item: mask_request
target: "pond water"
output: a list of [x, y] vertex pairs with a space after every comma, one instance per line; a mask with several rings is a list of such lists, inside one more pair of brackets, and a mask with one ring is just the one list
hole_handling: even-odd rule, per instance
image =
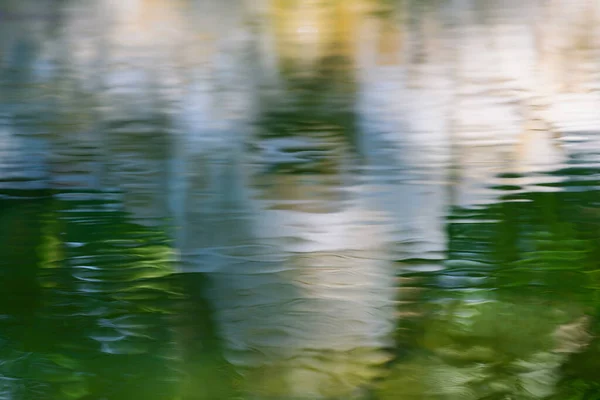
[[237, 400], [457, 400], [600, 399], [600, 2], [593, 0], [396, 0], [4, 0], [0, 5], [0, 400]]

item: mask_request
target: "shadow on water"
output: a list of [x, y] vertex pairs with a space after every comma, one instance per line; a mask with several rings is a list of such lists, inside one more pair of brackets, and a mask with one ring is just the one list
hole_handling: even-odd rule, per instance
[[599, 399], [600, 235], [600, 140], [598, 53], [600, 7], [592, 0], [509, 2], [471, 1], [227, 1], [49, 2], [43, 6], [28, 0], [0, 4], [0, 399], [114, 400], [134, 398], [164, 400], [453, 399]]

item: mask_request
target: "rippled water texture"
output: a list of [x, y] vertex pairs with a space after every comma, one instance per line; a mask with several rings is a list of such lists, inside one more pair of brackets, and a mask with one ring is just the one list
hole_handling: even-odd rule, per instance
[[594, 0], [3, 0], [0, 4], [0, 400], [600, 400], [600, 2]]

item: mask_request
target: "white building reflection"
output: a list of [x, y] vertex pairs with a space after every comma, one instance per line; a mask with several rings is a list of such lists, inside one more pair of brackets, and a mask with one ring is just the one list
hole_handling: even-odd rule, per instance
[[[212, 124], [211, 113], [194, 114], [207, 117], [209, 123], [194, 124], [202, 129], [182, 142], [189, 157], [185, 165], [190, 170], [185, 181], [180, 218], [180, 250], [185, 270], [208, 274], [214, 285], [210, 295], [225, 342], [227, 359], [245, 373], [244, 385], [247, 391], [260, 398], [322, 398], [353, 395], [378, 375], [380, 366], [390, 357], [382, 350], [389, 347], [394, 325], [395, 284], [389, 249], [390, 237], [384, 214], [377, 212], [377, 204], [366, 196], [363, 184], [347, 187], [348, 180], [356, 179], [347, 172], [348, 156], [326, 122], [308, 131], [302, 131], [303, 120], [292, 130], [296, 132], [280, 139], [259, 137], [260, 132], [248, 131], [248, 119]], [[245, 133], [258, 153], [242, 152], [241, 142]], [[316, 172], [297, 174], [292, 170], [305, 167]], [[326, 134], [319, 139], [310, 136], [320, 129]], [[280, 167], [288, 168], [288, 172], [272, 170]], [[308, 58], [319, 62], [319, 56], [313, 55]], [[212, 100], [208, 92], [205, 103]], [[301, 36], [306, 32], [295, 30]]]
[[[562, 168], [569, 155], [582, 151], [584, 146], [594, 154], [596, 133], [600, 127], [597, 110], [598, 99], [596, 89], [599, 78], [592, 73], [597, 47], [597, 30], [590, 28], [591, 21], [597, 20], [598, 7], [594, 2], [580, 1], [571, 8], [571, 3], [560, 1], [544, 4], [540, 2], [492, 4], [468, 1], [452, 1], [436, 7], [417, 7], [411, 2], [404, 3], [404, 12], [396, 10], [385, 20], [372, 18], [364, 24], [359, 79], [361, 86], [357, 109], [367, 130], [372, 132], [364, 146], [372, 152], [377, 145], [387, 150], [371, 157], [385, 163], [398, 158], [410, 170], [441, 165], [452, 168], [452, 205], [469, 208], [482, 206], [495, 201], [504, 193], [496, 187], [500, 184], [520, 185], [527, 190], [549, 190], [538, 185], [559, 182], [541, 174]], [[572, 74], [566, 74], [568, 53], [578, 60]], [[526, 175], [521, 179], [505, 181], [497, 176], [508, 173]], [[389, 30], [389, 21], [401, 21], [400, 14], [412, 16]], [[376, 44], [395, 43], [391, 48]]]
[[247, 383], [249, 392], [265, 397], [322, 398], [333, 396], [349, 396], [378, 375], [378, 367], [388, 358], [382, 349], [390, 346], [390, 335], [394, 328], [394, 284], [392, 267], [386, 250], [389, 240], [379, 216], [366, 208], [360, 192], [351, 195], [345, 202], [335, 192], [342, 189], [324, 175], [282, 175], [269, 187], [258, 191], [261, 198], [252, 200], [250, 205], [225, 208], [213, 231], [221, 241], [206, 249], [196, 242], [193, 247], [200, 252], [193, 267], [198, 271], [208, 267], [214, 283], [213, 295], [219, 320], [227, 345], [228, 359], [247, 373]]
[[[356, 110], [360, 123], [361, 137], [359, 141], [368, 166], [366, 173], [370, 175], [369, 190], [371, 194], [388, 213], [393, 222], [397, 256], [401, 260], [422, 260], [409, 268], [425, 271], [441, 270], [446, 247], [445, 219], [449, 202], [448, 178], [449, 174], [448, 165], [450, 161], [450, 147], [448, 110], [450, 98], [449, 80], [443, 76], [444, 68], [436, 54], [427, 54], [425, 61], [412, 65], [416, 51], [435, 53], [434, 49], [438, 47], [437, 38], [428, 37], [416, 43], [410, 43], [417, 35], [407, 27], [392, 25], [399, 19], [398, 10], [387, 10], [384, 17], [364, 18], [358, 48], [358, 95]], [[416, 82], [411, 79], [420, 76]]]

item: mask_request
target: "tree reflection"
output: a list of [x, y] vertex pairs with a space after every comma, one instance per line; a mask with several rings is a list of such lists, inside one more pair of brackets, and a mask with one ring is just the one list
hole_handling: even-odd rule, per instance
[[400, 395], [416, 399], [436, 398], [453, 399], [497, 399], [514, 397], [526, 399], [543, 399], [554, 394], [561, 375], [561, 366], [567, 359], [569, 353], [577, 351], [589, 342], [589, 337], [585, 332], [588, 323], [579, 310], [562, 307], [551, 307], [530, 297], [516, 301], [494, 300], [485, 295], [475, 297], [471, 300], [466, 298], [443, 304], [436, 308], [434, 320], [426, 327], [422, 345], [422, 354], [396, 366], [380, 389], [382, 398], [396, 398]]

